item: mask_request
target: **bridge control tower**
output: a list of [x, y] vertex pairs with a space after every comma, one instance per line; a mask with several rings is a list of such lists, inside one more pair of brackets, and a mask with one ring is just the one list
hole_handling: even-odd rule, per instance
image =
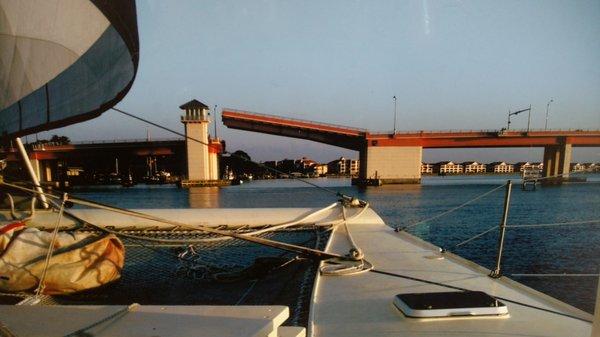
[[210, 123], [209, 114], [209, 107], [200, 101], [194, 99], [180, 106], [185, 112], [181, 117], [181, 121], [185, 127], [185, 134], [189, 137], [198, 140], [199, 142], [186, 138], [187, 169], [187, 179], [182, 181], [182, 186], [216, 186], [225, 184], [219, 178], [218, 155], [222, 150], [220, 139], [209, 137], [208, 127]]

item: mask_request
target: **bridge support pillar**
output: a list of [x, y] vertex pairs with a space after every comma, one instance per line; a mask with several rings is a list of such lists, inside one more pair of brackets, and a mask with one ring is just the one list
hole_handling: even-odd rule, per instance
[[570, 166], [572, 152], [572, 148], [571, 144], [563, 144], [559, 145], [547, 146], [544, 148], [543, 175], [545, 183], [559, 183], [569, 178]]
[[401, 184], [416, 184], [420, 183], [421, 179], [422, 146], [385, 146], [381, 147], [375, 146], [368, 146], [360, 152], [360, 172], [359, 179], [353, 180], [353, 184], [362, 185]]

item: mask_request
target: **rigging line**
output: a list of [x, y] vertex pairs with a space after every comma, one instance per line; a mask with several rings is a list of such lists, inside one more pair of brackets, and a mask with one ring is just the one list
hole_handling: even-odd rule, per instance
[[[286, 250], [309, 256], [316, 257], [320, 259], [338, 258], [345, 259], [342, 255], [330, 253], [318, 250], [266, 239], [228, 232], [202, 226], [193, 226], [188, 224], [162, 218], [143, 213], [103, 204], [78, 198], [70, 198], [69, 200], [73, 203], [85, 206], [93, 207], [144, 219], [173, 225], [214, 234], [228, 236], [262, 245], [284, 250]], [[0, 184], [24, 191], [39, 194], [44, 194], [54, 199], [60, 199], [57, 196], [22, 187], [4, 182], [0, 182]]]
[[[140, 241], [144, 241], [171, 244], [195, 244], [233, 239], [233, 237], [227, 236], [222, 236], [214, 238], [206, 238], [194, 240], [183, 240], [169, 239], [153, 238], [124, 233], [120, 231], [112, 230], [92, 223], [75, 215], [72, 213], [65, 210], [65, 214], [82, 223], [87, 224], [99, 230], [119, 236]], [[272, 226], [242, 234], [250, 236], [257, 235], [276, 230], [283, 229], [297, 225], [303, 222], [309, 218], [334, 207], [338, 205], [338, 203], [334, 203], [326, 207], [311, 213], [298, 220], [293, 221]], [[363, 214], [366, 209], [366, 207], [355, 213], [349, 220], [353, 220]], [[331, 224], [333, 226], [337, 226], [343, 219]], [[52, 203], [55, 208], [59, 208], [59, 206], [53, 202]], [[317, 226], [321, 227], [326, 225], [321, 223]], [[201, 229], [195, 229], [201, 231]]]
[[547, 227], [560, 226], [569, 225], [590, 224], [600, 224], [600, 219], [596, 219], [594, 220], [578, 221], [562, 222], [552, 223], [540, 224], [536, 224], [514, 225], [508, 225], [505, 227], [510, 228], [524, 228], [543, 227]]
[[253, 289], [256, 285], [258, 283], [259, 279], [257, 278], [252, 281], [252, 283], [240, 298], [234, 305], [239, 305], [243, 302]]
[[436, 219], [453, 212], [468, 205], [473, 202], [478, 200], [496, 191], [497, 190], [506, 186], [504, 183], [482, 194], [477, 196], [474, 198], [467, 201], [462, 204], [443, 212], [439, 214], [404, 227], [396, 229], [399, 231], [405, 231], [408, 229]]
[[[159, 238], [153, 238], [130, 234], [115, 230], [111, 230], [91, 223], [83, 219], [79, 218], [77, 220], [84, 222], [96, 228], [116, 235], [138, 240], [162, 243], [180, 244], [194, 244], [211, 242], [222, 241], [233, 239], [233, 237], [225, 236], [192, 240], [163, 239]], [[334, 202], [334, 204], [311, 213], [298, 220], [267, 227], [262, 229], [252, 231], [244, 233], [243, 235], [254, 236], [269, 232], [275, 231], [298, 225], [307, 220], [307, 219], [332, 208], [339, 204]], [[358, 213], [353, 217], [357, 217], [363, 213]]]
[[562, 273], [549, 273], [539, 274], [531, 273], [533, 274], [524, 273], [520, 273], [522, 274], [516, 273], [518, 274], [511, 274], [511, 276], [518, 277], [596, 277], [600, 276], [600, 274], [586, 273], [576, 273], [572, 274]]
[[459, 247], [472, 241], [479, 238], [492, 231], [498, 228], [498, 226], [493, 226], [482, 232], [473, 236], [468, 239], [461, 242], [451, 247], [451, 249], [453, 249]]
[[51, 257], [53, 253], [56, 240], [65, 208], [65, 204], [68, 198], [66, 192], [63, 196], [62, 202], [60, 206], [56, 222], [48, 248], [48, 252], [47, 252], [41, 277], [40, 276], [39, 284], [35, 292], [35, 297], [40, 296], [46, 285], [44, 284]]
[[[165, 219], [142, 213], [119, 208], [91, 201], [85, 201], [75, 198], [69, 198], [71, 202], [82, 205], [104, 209], [110, 211], [154, 221], [206, 232], [214, 234], [228, 236], [262, 245], [284, 250], [291, 251], [296, 253], [319, 258], [320, 259], [337, 258], [344, 259], [344, 256], [326, 252], [319, 250], [271, 240], [258, 237], [246, 236], [248, 235], [228, 232], [200, 226], [194, 226]], [[155, 241], [175, 243], [189, 243], [194, 241], [186, 240], [183, 241], [173, 240], [148, 238], [111, 231], [106, 228], [95, 225], [68, 212], [67, 214], [78, 220], [88, 224], [106, 232], [135, 239], [149, 241]], [[6, 183], [1, 181], [0, 184], [33, 193], [39, 193], [37, 191]], [[51, 194], [46, 195], [51, 199], [59, 199], [59, 197]], [[361, 215], [364, 211], [362, 208], [355, 216]], [[56, 207], [56, 203], [52, 203]]]
[[122, 214], [129, 215], [150, 220], [174, 225], [219, 235], [223, 235], [263, 245], [275, 248], [291, 251], [302, 254], [324, 258], [341, 257], [340, 255], [328, 253], [308, 248], [262, 238], [250, 236], [218, 230], [201, 226], [193, 226], [186, 224], [138, 212], [122, 209], [117, 207], [107, 206], [86, 202], [76, 199], [70, 200], [74, 203], [107, 210]]
[[[369, 270], [371, 272], [383, 275], [401, 278], [415, 281], [419, 282], [438, 286], [461, 291], [472, 291], [472, 290], [465, 288], [428, 280], [409, 276], [400, 274], [394, 273], [373, 269]], [[491, 295], [496, 299], [531, 308], [532, 309], [538, 310], [558, 315], [578, 320], [589, 323], [592, 323], [592, 321], [573, 315], [564, 313], [557, 311], [536, 306], [518, 301], [513, 300], [502, 297]]]
[[[113, 107], [111, 109], [118, 112], [122, 114], [159, 128], [172, 133], [180, 136], [186, 139], [197, 142], [203, 145], [210, 147], [210, 144], [197, 139], [186, 135], [156, 123], [120, 109]], [[228, 154], [244, 161], [251, 163], [275, 173], [282, 174], [289, 174], [284, 172], [257, 162], [248, 159], [242, 156], [226, 151], [222, 153]], [[298, 177], [290, 176], [294, 179], [322, 190], [340, 197], [345, 197], [341, 192], [333, 190], [329, 188], [321, 186], [304, 179]]]
[[[101, 231], [102, 231], [119, 236], [140, 241], [154, 242], [158, 243], [175, 244], [196, 244], [234, 239], [232, 237], [223, 236], [214, 238], [205, 238], [193, 240], [194, 239], [168, 239], [147, 237], [133, 234], [123, 233], [125, 232], [110, 229], [91, 223], [74, 215], [69, 212], [68, 215], [73, 217], [77, 220], [85, 223]], [[261, 234], [278, 230], [297, 225], [298, 224], [283, 224], [276, 226], [270, 227], [259, 230], [243, 233], [243, 235], [252, 236], [260, 235]], [[350, 220], [362, 215], [362, 209], [361, 212], [357, 212]], [[316, 212], [309, 214], [306, 218], [310, 217], [323, 210], [320, 210]], [[324, 225], [320, 225], [321, 228]]]
[[[257, 235], [262, 233], [294, 226], [303, 222], [310, 218], [335, 207], [340, 204], [336, 202], [309, 214], [299, 219], [279, 224], [275, 224], [249, 233], [244, 233], [247, 235]], [[345, 220], [342, 217], [340, 220], [332, 222], [323, 222], [314, 225], [318, 226], [336, 226]], [[201, 239], [199, 242], [205, 242], [218, 241], [230, 239], [229, 237], [220, 237], [216, 238]], [[52, 196], [47, 187], [35, 184], [31, 182], [23, 182], [27, 185], [35, 187], [40, 187], [46, 190], [47, 195]], [[356, 218], [361, 215], [369, 207], [365, 202], [365, 205], [359, 213], [355, 213], [352, 217], [352, 219]], [[65, 211], [66, 214], [79, 221], [87, 223], [87, 221], [77, 217], [72, 213]], [[91, 202], [95, 202], [95, 201], [78, 197], [78, 199]], [[33, 215], [35, 210], [32, 204], [32, 213]], [[31, 216], [23, 220], [24, 221], [30, 220]], [[62, 193], [67, 193], [60, 190], [55, 190]], [[30, 194], [35, 197], [35, 192]], [[115, 233], [123, 233], [119, 231], [115, 231]], [[53, 195], [56, 198], [60, 198], [56, 195]], [[132, 235], [129, 237], [133, 238], [136, 237]], [[74, 198], [72, 194], [70, 198]], [[104, 205], [109, 207], [111, 205]], [[7, 193], [10, 198], [11, 196]]]

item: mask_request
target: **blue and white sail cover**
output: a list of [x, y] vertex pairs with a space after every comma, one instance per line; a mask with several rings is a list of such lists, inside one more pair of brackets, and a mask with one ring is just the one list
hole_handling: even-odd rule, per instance
[[19, 136], [63, 126], [96, 117], [120, 101], [131, 87], [137, 70], [139, 49], [135, 0], [0, 0], [0, 134], [5, 137]]

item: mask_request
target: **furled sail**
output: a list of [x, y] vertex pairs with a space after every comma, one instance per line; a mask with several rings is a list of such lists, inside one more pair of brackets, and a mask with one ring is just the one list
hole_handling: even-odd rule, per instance
[[128, 0], [0, 0], [0, 135], [12, 137], [23, 135], [72, 124], [96, 117], [120, 101], [131, 87], [137, 70], [139, 49], [135, 1]]

